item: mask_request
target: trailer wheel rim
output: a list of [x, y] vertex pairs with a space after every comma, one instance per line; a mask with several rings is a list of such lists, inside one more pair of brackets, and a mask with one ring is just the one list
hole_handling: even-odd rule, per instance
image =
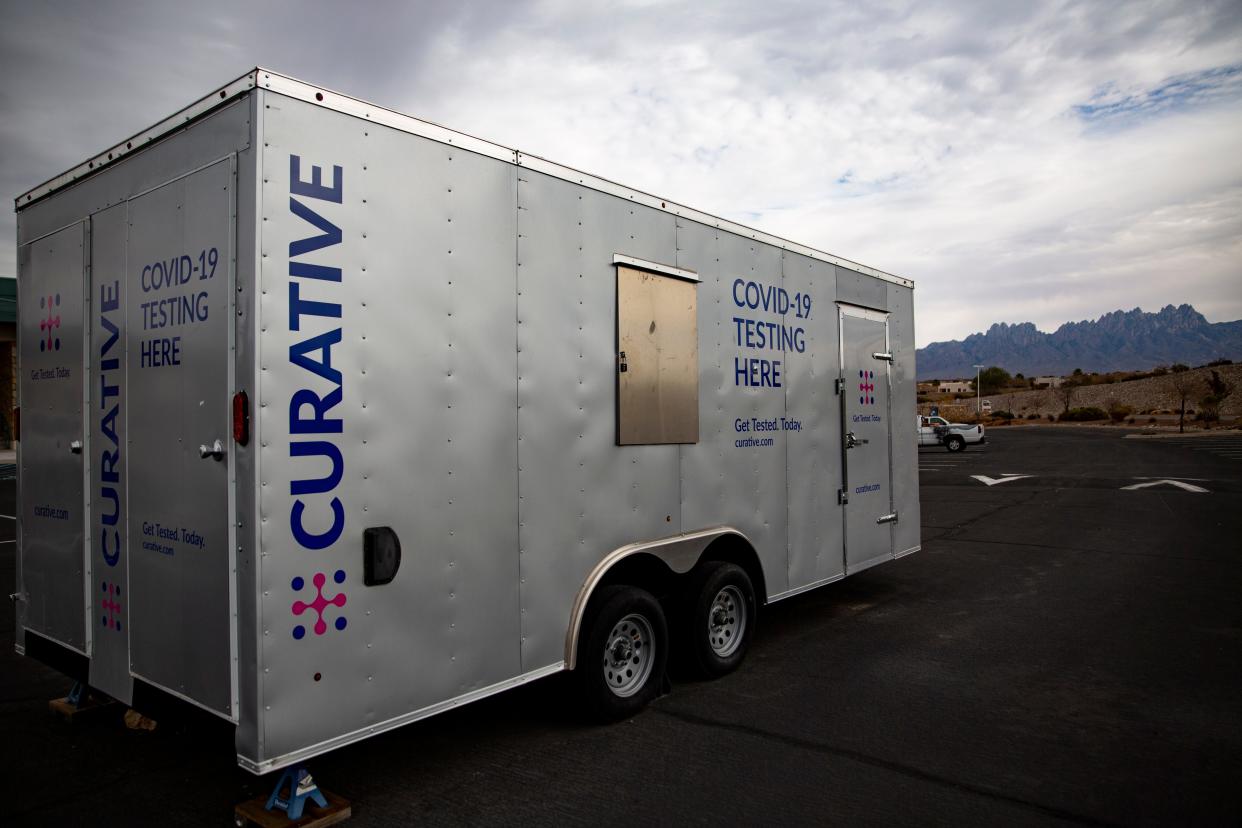
[[613, 627], [606, 640], [603, 655], [603, 672], [605, 683], [613, 694], [622, 698], [630, 697], [642, 689], [650, 676], [654, 664], [656, 644], [654, 630], [649, 620], [641, 614], [631, 613], [620, 619]]
[[707, 622], [709, 641], [713, 653], [720, 658], [727, 658], [737, 651], [742, 642], [748, 621], [746, 602], [740, 589], [734, 585], [726, 585], [718, 591], [709, 610]]

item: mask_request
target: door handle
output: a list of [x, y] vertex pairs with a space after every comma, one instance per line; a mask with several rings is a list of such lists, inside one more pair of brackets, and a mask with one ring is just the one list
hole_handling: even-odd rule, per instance
[[221, 439], [216, 439], [211, 446], [205, 445], [200, 445], [199, 450], [201, 460], [210, 458], [219, 461], [223, 459], [225, 452]]
[[74, 440], [69, 444], [69, 449], [72, 454], [81, 454], [83, 449], [83, 444], [81, 440]]
[[860, 439], [856, 437], [852, 431], [846, 432], [846, 448], [848, 449], [867, 444], [870, 441], [867, 439]]

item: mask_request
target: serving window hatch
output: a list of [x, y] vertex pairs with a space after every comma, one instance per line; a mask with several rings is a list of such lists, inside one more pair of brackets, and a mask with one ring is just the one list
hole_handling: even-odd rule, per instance
[[699, 431], [697, 297], [697, 277], [694, 273], [667, 266], [650, 264], [618, 255], [614, 260], [617, 266], [617, 445], [697, 443]]

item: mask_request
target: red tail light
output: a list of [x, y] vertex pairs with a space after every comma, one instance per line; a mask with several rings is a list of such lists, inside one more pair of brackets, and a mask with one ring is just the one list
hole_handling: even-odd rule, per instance
[[232, 402], [232, 433], [234, 441], [239, 445], [245, 446], [248, 442], [250, 428], [248, 398], [243, 390], [234, 394]]

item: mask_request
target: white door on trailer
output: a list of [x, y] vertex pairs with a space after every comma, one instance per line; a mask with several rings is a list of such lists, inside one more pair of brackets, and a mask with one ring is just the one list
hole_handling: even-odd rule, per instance
[[128, 384], [130, 645], [133, 675], [228, 718], [236, 719], [233, 553], [230, 528], [231, 395], [230, 354], [233, 215], [233, 161], [229, 158], [135, 198], [129, 204], [126, 300], [128, 339], [126, 380]]
[[85, 653], [89, 635], [85, 627], [83, 455], [83, 332], [84, 224], [78, 223], [19, 248], [20, 393], [23, 423], [20, 444], [20, 487], [19, 622], [22, 627]]
[[846, 478], [842, 493], [845, 515], [846, 572], [855, 572], [892, 557], [892, 544], [891, 425], [887, 313], [842, 305], [840, 309], [843, 433]]

